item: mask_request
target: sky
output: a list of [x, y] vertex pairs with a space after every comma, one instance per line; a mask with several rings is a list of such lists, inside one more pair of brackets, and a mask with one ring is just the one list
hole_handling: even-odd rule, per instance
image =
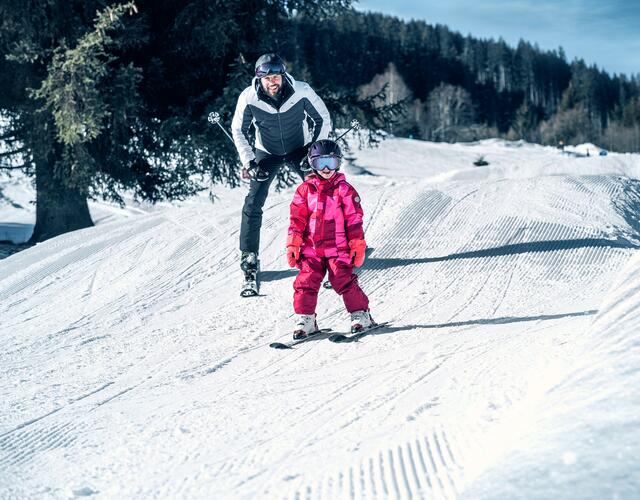
[[552, 50], [562, 46], [570, 62], [575, 58], [583, 59], [589, 65], [594, 64], [610, 73], [640, 75], [640, 0], [490, 0], [486, 1], [468, 0], [393, 0], [361, 0], [354, 4], [357, 10], [379, 12], [408, 20], [412, 19], [423, 20], [429, 24], [444, 24], [454, 31], [480, 38], [501, 38], [514, 47], [520, 39], [535, 43], [543, 50]]

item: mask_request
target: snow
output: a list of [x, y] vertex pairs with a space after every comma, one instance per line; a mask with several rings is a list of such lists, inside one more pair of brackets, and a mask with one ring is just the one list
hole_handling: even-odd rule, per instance
[[[244, 189], [215, 188], [216, 204], [197, 198], [181, 204], [122, 210], [95, 204], [96, 227], [64, 235], [0, 260], [0, 498], [140, 497], [251, 498], [640, 498], [640, 394], [640, 303], [640, 155], [610, 154], [604, 157], [565, 154], [555, 148], [493, 140], [470, 144], [441, 144], [390, 138], [376, 150], [354, 151], [355, 165], [344, 170], [362, 196], [369, 253], [359, 279], [370, 298], [373, 318], [392, 324], [352, 344], [335, 344], [326, 340], [310, 341], [286, 352], [270, 349], [268, 343], [289, 339], [292, 326], [292, 282], [296, 272], [287, 267], [283, 249], [293, 188], [271, 193], [265, 208], [261, 247], [262, 297], [240, 298], [237, 241]], [[346, 333], [349, 319], [336, 292], [321, 289], [318, 311], [319, 326]], [[4, 182], [0, 190], [22, 207], [28, 206], [28, 186]], [[12, 204], [0, 204], [0, 225], [29, 224]], [[482, 155], [489, 166], [472, 165]]]

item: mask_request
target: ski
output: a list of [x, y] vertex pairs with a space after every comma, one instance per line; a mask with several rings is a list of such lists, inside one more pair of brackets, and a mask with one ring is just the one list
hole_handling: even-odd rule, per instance
[[367, 329], [350, 335], [336, 334], [329, 336], [329, 340], [336, 343], [346, 343], [355, 342], [359, 340], [373, 331], [383, 327], [387, 326], [391, 323], [387, 321], [387, 322], [378, 323], [373, 325]]
[[290, 341], [291, 342], [280, 343], [282, 342], [274, 342], [268, 345], [272, 348], [277, 349], [291, 349], [295, 346], [310, 340], [321, 339], [326, 337], [332, 330], [331, 328], [325, 328], [319, 330], [308, 336], [304, 338]]

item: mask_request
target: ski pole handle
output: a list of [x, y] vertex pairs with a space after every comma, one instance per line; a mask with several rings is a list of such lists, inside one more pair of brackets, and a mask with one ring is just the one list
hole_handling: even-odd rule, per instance
[[357, 130], [360, 125], [359, 120], [355, 119], [350, 122], [350, 127], [342, 134], [335, 140], [337, 141], [339, 140], [343, 137], [348, 133], [353, 130]]
[[220, 128], [234, 145], [235, 145], [234, 141], [232, 137], [228, 132], [222, 125], [220, 122], [220, 116], [218, 112], [211, 112], [208, 116], [208, 121], [213, 124], [217, 124]]

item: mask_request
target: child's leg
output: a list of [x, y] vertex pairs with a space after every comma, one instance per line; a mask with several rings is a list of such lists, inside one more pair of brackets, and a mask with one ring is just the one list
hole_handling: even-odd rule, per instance
[[358, 284], [358, 277], [353, 271], [353, 266], [337, 258], [330, 258], [328, 261], [328, 274], [329, 280], [332, 286], [337, 293], [342, 296], [345, 306], [348, 312], [352, 312], [362, 310], [368, 310], [369, 306], [368, 298]]
[[300, 262], [300, 271], [294, 282], [294, 310], [296, 314], [315, 314], [318, 294], [326, 270], [326, 266], [322, 259], [312, 257], [302, 256]]

